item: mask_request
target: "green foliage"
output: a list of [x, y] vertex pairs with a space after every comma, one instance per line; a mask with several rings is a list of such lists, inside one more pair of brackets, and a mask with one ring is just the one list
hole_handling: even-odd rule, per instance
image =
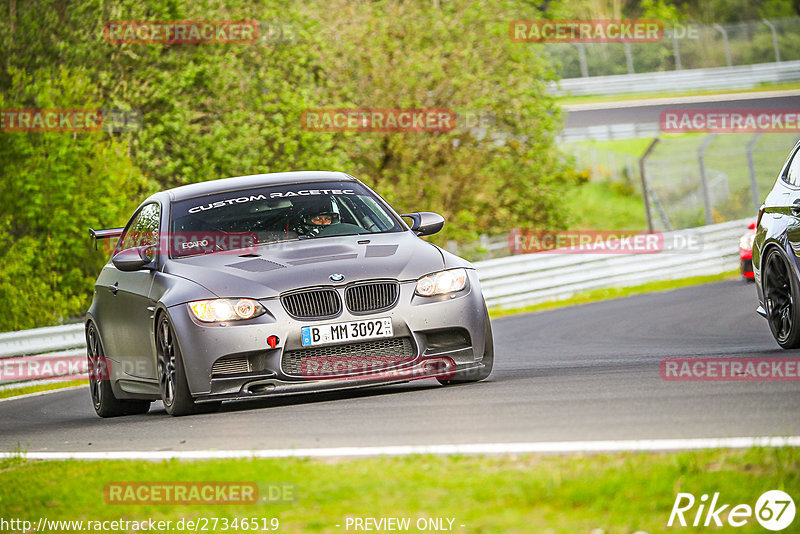
[[[318, 20], [325, 41], [334, 45], [322, 49], [321, 61], [330, 84], [319, 96], [324, 107], [419, 108], [447, 108], [459, 114], [455, 131], [442, 133], [394, 133], [336, 134], [336, 143], [347, 152], [349, 169], [372, 185], [400, 210], [439, 210], [451, 222], [437, 239], [473, 240], [480, 233], [501, 233], [518, 226], [538, 227], [563, 225], [556, 203], [567, 173], [553, 144], [553, 132], [560, 128], [560, 116], [552, 98], [545, 91], [546, 83], [554, 77], [550, 68], [534, 48], [509, 41], [508, 22], [523, 13], [534, 17], [537, 13], [516, 2], [483, 6], [468, 2], [446, 2], [440, 9], [427, 2], [384, 2], [361, 4], [340, 0], [328, 3], [330, 10], [310, 9], [307, 17]], [[483, 132], [471, 127], [480, 122]]]
[[[46, 324], [78, 315], [88, 306], [92, 282], [105, 258], [90, 248], [87, 226], [120, 226], [149, 191], [181, 184], [263, 172], [316, 169], [346, 171], [367, 181], [401, 210], [440, 211], [450, 222], [436, 240], [473, 240], [481, 233], [502, 233], [513, 227], [564, 226], [556, 205], [568, 173], [554, 145], [553, 132], [560, 128], [559, 111], [544, 89], [554, 73], [535, 49], [509, 40], [507, 23], [515, 18], [540, 16], [525, 0], [510, 0], [498, 5], [476, 5], [471, 2], [388, 2], [314, 1], [301, 5], [287, 1], [229, 2], [170, 0], [106, 2], [90, 0], [53, 4], [44, 0], [33, 0], [6, 5], [9, 16], [0, 19], [0, 107], [102, 107], [141, 111], [142, 129], [123, 133], [1, 133], [2, 183], [0, 240], [5, 243], [0, 288], [3, 301], [13, 301], [14, 311], [0, 320], [0, 330]], [[449, 108], [463, 119], [454, 131], [441, 133], [321, 133], [305, 130], [300, 117], [305, 109], [332, 108]], [[261, 36], [256, 43], [210, 44], [111, 44], [103, 40], [103, 25], [112, 20], [190, 20], [261, 20]], [[464, 114], [489, 120], [484, 132], [463, 123]]]
[[[93, 250], [87, 228], [122, 224], [150, 186], [128, 158], [126, 143], [101, 132], [86, 134], [7, 132], [0, 134], [0, 159], [3, 163], [0, 196], [0, 297], [7, 311], [0, 318], [0, 330], [28, 328], [80, 315], [87, 308], [93, 281], [104, 260], [103, 253]], [[0, 94], [0, 109], [35, 108], [98, 108], [96, 87], [84, 76], [61, 70], [53, 78], [38, 70], [30, 76], [18, 71], [12, 71], [11, 85], [6, 95]]]

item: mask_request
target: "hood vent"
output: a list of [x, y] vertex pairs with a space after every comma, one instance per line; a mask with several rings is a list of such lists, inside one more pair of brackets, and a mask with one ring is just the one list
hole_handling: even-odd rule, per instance
[[398, 245], [368, 245], [366, 249], [365, 257], [370, 258], [384, 257], [388, 257], [394, 255], [398, 249]]
[[285, 268], [285, 266], [265, 259], [254, 259], [227, 265], [227, 267], [230, 267], [243, 270], [249, 272], [266, 272], [278, 269]]

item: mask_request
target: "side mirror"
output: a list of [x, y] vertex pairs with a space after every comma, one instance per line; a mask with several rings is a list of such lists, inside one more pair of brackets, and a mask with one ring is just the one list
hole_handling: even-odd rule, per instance
[[423, 236], [435, 234], [441, 230], [445, 223], [445, 219], [441, 215], [431, 212], [419, 212], [417, 213], [403, 214], [402, 217], [406, 217], [412, 220], [411, 230], [415, 232], [419, 236]]
[[124, 272], [131, 272], [140, 270], [147, 265], [151, 263], [153, 259], [147, 251], [153, 247], [147, 246], [142, 246], [123, 250], [112, 257], [112, 262], [117, 269]]

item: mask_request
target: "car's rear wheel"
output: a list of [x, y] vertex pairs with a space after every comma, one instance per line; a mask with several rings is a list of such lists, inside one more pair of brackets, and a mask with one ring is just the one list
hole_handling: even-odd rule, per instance
[[485, 308], [485, 335], [484, 353], [482, 361], [483, 367], [479, 369], [474, 369], [455, 373], [452, 378], [444, 379], [441, 378], [437, 379], [442, 385], [469, 383], [481, 381], [485, 379], [491, 374], [493, 367], [494, 355], [493, 336], [488, 312]]
[[117, 399], [111, 387], [108, 364], [95, 324], [90, 323], [86, 330], [87, 355], [89, 367], [89, 384], [92, 403], [97, 415], [104, 418], [128, 415], [144, 414], [148, 412], [150, 407], [150, 401], [142, 400], [127, 400]]
[[777, 248], [771, 248], [765, 257], [762, 286], [768, 322], [774, 338], [783, 349], [790, 349], [800, 347], [800, 313], [798, 296], [798, 284], [785, 258]]
[[156, 341], [158, 357], [159, 379], [162, 401], [168, 414], [178, 416], [216, 411], [220, 408], [221, 402], [215, 402], [199, 404], [194, 402], [189, 389], [184, 363], [172, 324], [166, 314], [162, 314], [157, 324]]

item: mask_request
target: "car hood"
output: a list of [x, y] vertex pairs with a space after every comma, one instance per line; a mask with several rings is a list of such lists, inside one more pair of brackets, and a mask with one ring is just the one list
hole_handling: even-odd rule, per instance
[[163, 272], [196, 282], [220, 297], [272, 298], [290, 290], [312, 286], [335, 285], [329, 277], [335, 273], [344, 275], [343, 284], [361, 280], [380, 279], [414, 280], [426, 274], [440, 270], [444, 267], [444, 258], [439, 248], [407, 231], [394, 233], [321, 238], [259, 246], [255, 251], [249, 250], [242, 254], [218, 253], [168, 260]]

